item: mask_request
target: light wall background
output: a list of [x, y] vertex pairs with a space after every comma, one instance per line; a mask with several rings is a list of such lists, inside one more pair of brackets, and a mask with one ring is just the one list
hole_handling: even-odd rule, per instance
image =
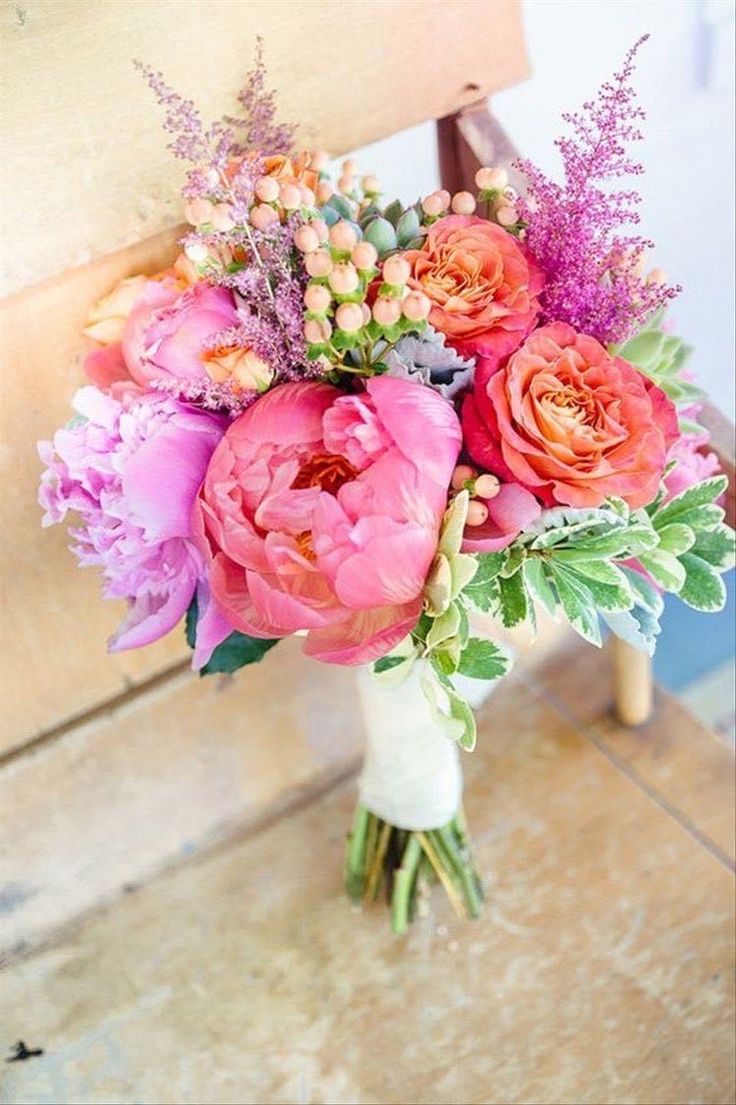
[[[561, 112], [578, 108], [619, 66], [627, 48], [647, 31], [652, 36], [640, 51], [636, 83], [647, 118], [638, 153], [646, 172], [636, 183], [643, 196], [643, 233], [657, 243], [656, 262], [685, 290], [670, 310], [673, 324], [696, 349], [690, 364], [715, 403], [732, 418], [734, 407], [734, 2], [725, 0], [525, 0], [524, 17], [533, 75], [528, 81], [493, 97], [493, 110], [519, 148], [549, 172], [557, 172], [560, 166], [552, 140], [562, 131]], [[426, 124], [356, 152], [361, 167], [379, 174], [387, 194], [409, 199], [438, 185], [434, 124]], [[468, 33], [472, 33], [472, 1], [469, 5]]]

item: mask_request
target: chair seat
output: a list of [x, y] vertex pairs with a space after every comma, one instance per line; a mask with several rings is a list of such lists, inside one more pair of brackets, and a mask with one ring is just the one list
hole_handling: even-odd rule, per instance
[[6, 1086], [11, 1100], [97, 1100], [279, 1101], [410, 1102], [732, 1101], [730, 994], [733, 959], [733, 757], [728, 746], [697, 723], [675, 700], [658, 691], [654, 719], [638, 732], [622, 729], [610, 715], [610, 680], [597, 651], [576, 643], [523, 662], [481, 712], [477, 751], [466, 759], [467, 811], [488, 896], [482, 920], [461, 925], [439, 892], [406, 940], [391, 936], [384, 909], [354, 914], [342, 896], [339, 873], [354, 787], [343, 783], [246, 839], [239, 839], [123, 898], [103, 916], [91, 917], [57, 943], [10, 967], [5, 974], [6, 1038], [47, 1048], [43, 1057], [6, 1067]]

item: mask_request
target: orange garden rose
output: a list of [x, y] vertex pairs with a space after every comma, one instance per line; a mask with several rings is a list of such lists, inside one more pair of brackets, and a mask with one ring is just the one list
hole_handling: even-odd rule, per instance
[[319, 174], [315, 169], [310, 168], [311, 158], [309, 152], [302, 152], [296, 156], [291, 158], [281, 155], [271, 156], [265, 158], [262, 165], [264, 175], [273, 177], [282, 183], [301, 184], [315, 190], [319, 179]]
[[506, 231], [499, 226], [474, 216], [449, 215], [432, 224], [422, 248], [404, 254], [412, 269], [409, 286], [427, 295], [432, 304], [429, 320], [433, 327], [446, 335], [450, 343], [464, 353], [497, 356], [507, 355], [519, 346], [535, 322], [539, 310], [537, 298], [543, 284], [541, 272], [527, 251]]
[[610, 355], [600, 343], [560, 322], [536, 330], [500, 369], [496, 360], [479, 360], [473, 393], [466, 398], [462, 414], [466, 448], [477, 463], [506, 480], [521, 484], [548, 505], [559, 504], [582, 507], [597, 507], [609, 496], [619, 496], [635, 509], [654, 500], [666, 465], [669, 446], [678, 438], [677, 412], [668, 397], [628, 362]]

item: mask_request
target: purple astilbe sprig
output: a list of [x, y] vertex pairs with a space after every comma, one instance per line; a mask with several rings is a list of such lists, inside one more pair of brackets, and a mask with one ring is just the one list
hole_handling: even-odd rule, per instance
[[681, 290], [678, 286], [648, 281], [642, 272], [645, 253], [654, 243], [630, 230], [640, 222], [640, 195], [635, 190], [610, 188], [611, 181], [641, 175], [644, 167], [628, 154], [628, 146], [643, 139], [639, 124], [645, 117], [631, 83], [637, 50], [650, 36], [642, 36], [628, 52], [621, 68], [578, 113], [562, 115], [573, 133], [556, 141], [564, 165], [564, 183], [556, 183], [529, 160], [520, 160], [516, 166], [528, 181], [528, 194], [519, 207], [526, 225], [526, 243], [546, 274], [546, 285], [540, 298], [543, 321], [561, 320], [605, 343], [623, 341], [641, 328], [647, 318]]
[[208, 379], [188, 380], [168, 377], [152, 380], [149, 385], [152, 390], [164, 393], [179, 401], [204, 410], [236, 417], [251, 406], [260, 395], [257, 391], [236, 390], [228, 381], [217, 383]]
[[258, 37], [254, 65], [237, 97], [242, 109], [242, 116], [226, 116], [223, 121], [234, 130], [239, 132], [238, 141], [232, 148], [233, 155], [242, 155], [251, 150], [267, 151], [271, 154], [286, 154], [292, 149], [295, 129], [293, 125], [276, 122], [276, 105], [274, 92], [266, 87], [266, 69], [263, 57], [263, 40]]

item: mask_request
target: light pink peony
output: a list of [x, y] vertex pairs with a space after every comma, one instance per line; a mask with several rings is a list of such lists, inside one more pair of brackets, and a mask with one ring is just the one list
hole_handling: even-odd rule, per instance
[[[304, 652], [324, 661], [345, 664], [367, 663], [387, 653], [413, 628], [421, 612], [423, 586], [434, 557], [452, 473], [461, 443], [460, 427], [452, 405], [430, 389], [405, 380], [379, 377], [367, 381], [367, 392], [349, 396], [322, 382], [290, 383], [275, 388], [232, 423], [210, 462], [195, 515], [211, 565], [210, 582], [215, 600], [230, 623], [247, 634], [269, 638], [308, 630]], [[205, 650], [199, 650], [198, 664], [206, 662]]]
[[[183, 616], [199, 584], [206, 604], [208, 592], [202, 557], [192, 538], [191, 522], [193, 505], [211, 455], [224, 430], [225, 422], [221, 417], [182, 406], [170, 398], [151, 394], [125, 404], [91, 386], [76, 392], [74, 407], [80, 417], [56, 433], [52, 442], [40, 442], [38, 451], [47, 468], [42, 477], [38, 500], [45, 510], [43, 525], [63, 522], [69, 510], [79, 515], [79, 524], [68, 532], [78, 543], [74, 549], [81, 565], [102, 567], [105, 597], [127, 599], [130, 608], [127, 617], [108, 643], [112, 652], [148, 645], [170, 631]], [[215, 626], [213, 647], [224, 634], [221, 626]]]

